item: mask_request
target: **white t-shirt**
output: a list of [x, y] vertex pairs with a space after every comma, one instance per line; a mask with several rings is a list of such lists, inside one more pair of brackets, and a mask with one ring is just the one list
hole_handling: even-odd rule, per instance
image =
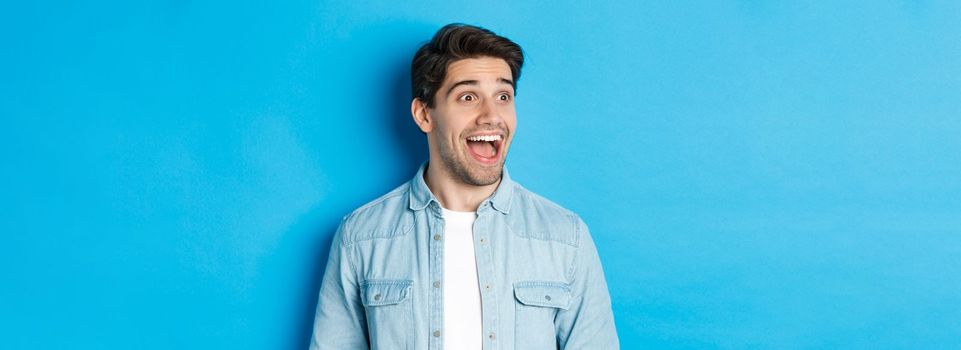
[[483, 333], [480, 289], [477, 273], [472, 230], [476, 216], [476, 212], [464, 212], [452, 211], [441, 208], [445, 222], [443, 262], [444, 281], [443, 288], [444, 350], [482, 350]]

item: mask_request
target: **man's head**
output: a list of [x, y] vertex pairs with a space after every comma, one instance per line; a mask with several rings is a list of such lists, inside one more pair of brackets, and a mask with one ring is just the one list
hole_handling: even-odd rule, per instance
[[469, 185], [482, 186], [494, 184], [500, 179], [503, 165], [516, 125], [514, 102], [515, 89], [523, 62], [523, 55], [520, 47], [510, 40], [478, 27], [452, 23], [440, 29], [430, 42], [421, 47], [412, 59], [411, 74], [413, 97], [411, 109], [413, 117], [418, 126], [428, 137], [431, 165], [438, 165], [455, 180]]

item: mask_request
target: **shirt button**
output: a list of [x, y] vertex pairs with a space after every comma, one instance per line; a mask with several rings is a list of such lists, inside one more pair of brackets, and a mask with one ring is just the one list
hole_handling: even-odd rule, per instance
[[439, 337], [441, 336], [441, 332], [439, 330], [435, 330], [433, 333], [434, 338], [435, 337]]
[[551, 299], [552, 299], [550, 295], [546, 295], [545, 298], [547, 301], [551, 301]]
[[381, 300], [382, 296], [381, 294], [377, 294], [374, 296], [374, 300], [377, 301]]
[[488, 291], [491, 290], [492, 287], [491, 284], [487, 284], [483, 287]]
[[494, 340], [496, 339], [496, 336], [494, 332], [490, 332], [489, 335], [489, 339], [493, 341]]
[[435, 281], [434, 283], [433, 281], [433, 286], [436, 288], [440, 288], [441, 284], [439, 281]]
[[433, 238], [435, 241], [439, 241], [441, 238], [440, 234], [435, 234], [433, 237]]
[[486, 238], [481, 237], [479, 241], [481, 245], [485, 245], [487, 241]]

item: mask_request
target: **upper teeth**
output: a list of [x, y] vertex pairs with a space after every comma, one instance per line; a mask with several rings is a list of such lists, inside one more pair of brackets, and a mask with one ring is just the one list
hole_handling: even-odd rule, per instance
[[482, 135], [480, 136], [475, 136], [467, 137], [468, 141], [497, 141], [501, 140], [501, 135]]

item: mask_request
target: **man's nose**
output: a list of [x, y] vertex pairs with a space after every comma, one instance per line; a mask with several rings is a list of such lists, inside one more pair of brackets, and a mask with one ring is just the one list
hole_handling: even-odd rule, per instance
[[498, 125], [502, 124], [503, 120], [499, 109], [496, 105], [496, 100], [488, 98], [483, 101], [482, 109], [480, 115], [477, 119], [477, 123], [483, 125], [483, 124]]

